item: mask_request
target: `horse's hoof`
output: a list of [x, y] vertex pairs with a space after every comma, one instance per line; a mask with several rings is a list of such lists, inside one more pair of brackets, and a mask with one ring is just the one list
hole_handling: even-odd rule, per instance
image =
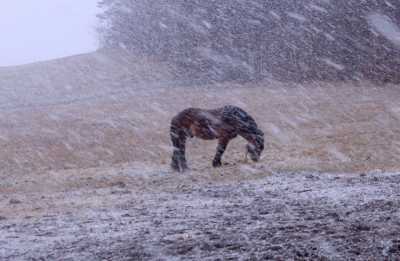
[[187, 170], [189, 169], [186, 167], [182, 167], [180, 168], [172, 168], [177, 172], [178, 172], [182, 173], [186, 171]]
[[177, 172], [183, 172], [188, 169], [188, 167], [186, 163], [187, 162], [172, 161], [171, 165], [170, 165], [173, 170]]
[[212, 165], [213, 165], [214, 168], [219, 167], [223, 166], [221, 165], [223, 164], [219, 161], [214, 161]]
[[186, 169], [187, 171], [187, 167], [181, 167], [175, 166], [171, 166], [172, 170], [176, 172], [181, 172], [181, 173], [185, 171]]

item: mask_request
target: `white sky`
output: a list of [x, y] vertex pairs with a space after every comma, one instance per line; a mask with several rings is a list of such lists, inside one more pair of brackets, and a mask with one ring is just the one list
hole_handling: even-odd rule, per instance
[[45, 60], [93, 51], [97, 49], [98, 45], [97, 37], [95, 32], [96, 20], [96, 15], [99, 11], [96, 5], [98, 0], [0, 0], [0, 66], [5, 66], [22, 64]]

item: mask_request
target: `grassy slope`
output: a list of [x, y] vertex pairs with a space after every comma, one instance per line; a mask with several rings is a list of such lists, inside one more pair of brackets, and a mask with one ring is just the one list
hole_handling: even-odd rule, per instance
[[[0, 69], [0, 89], [2, 100], [0, 104], [0, 155], [3, 174], [41, 172], [45, 170], [78, 169], [130, 162], [145, 162], [163, 167], [168, 165], [170, 152], [168, 131], [170, 118], [181, 109], [190, 106], [210, 108], [228, 104], [235, 104], [244, 108], [254, 116], [266, 133], [266, 150], [261, 163], [272, 169], [335, 171], [344, 172], [398, 169], [399, 115], [400, 88], [393, 86], [378, 87], [370, 84], [314, 83], [306, 86], [268, 82], [244, 85], [230, 84], [189, 87], [175, 85], [172, 68], [147, 59], [138, 59], [113, 51], [102, 52], [20, 67]], [[215, 142], [193, 140], [189, 144], [189, 158], [193, 167], [199, 169], [208, 167], [215, 148]], [[236, 139], [229, 148], [224, 160], [233, 164], [243, 158], [244, 140]]]

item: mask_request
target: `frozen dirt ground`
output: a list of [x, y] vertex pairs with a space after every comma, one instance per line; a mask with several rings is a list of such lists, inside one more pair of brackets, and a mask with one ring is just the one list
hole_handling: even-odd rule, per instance
[[[6, 198], [10, 211], [0, 218], [0, 260], [310, 260], [398, 260], [400, 256], [400, 173], [338, 174], [310, 173], [271, 173], [267, 175], [256, 173], [254, 177], [242, 182], [233, 182], [223, 178], [231, 171], [215, 171], [210, 175], [216, 175], [213, 180], [194, 171], [182, 176], [166, 171], [162, 174], [150, 173], [143, 183], [138, 183], [136, 171], [125, 166], [120, 173], [126, 179], [111, 186], [94, 189], [90, 187], [84, 191], [73, 191], [43, 195], [41, 207], [24, 213], [23, 209], [29, 208], [40, 194], [33, 193], [26, 198]], [[237, 174], [235, 178], [245, 179], [245, 174]], [[242, 168], [243, 166], [229, 166], [227, 169]], [[253, 170], [262, 170], [263, 166], [255, 166]], [[6, 197], [2, 196], [3, 204]]]

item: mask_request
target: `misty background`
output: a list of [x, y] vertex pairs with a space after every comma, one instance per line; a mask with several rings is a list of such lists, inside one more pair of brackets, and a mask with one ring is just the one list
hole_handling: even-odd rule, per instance
[[98, 47], [98, 37], [95, 30], [97, 20], [95, 15], [100, 11], [97, 7], [97, 0], [74, 1], [64, 0], [39, 0], [35, 1], [15, 0], [10, 1], [2, 1], [0, 4], [0, 33], [1, 37], [0, 46], [0, 66], [6, 66], [17, 65], [53, 59], [72, 55], [82, 53], [95, 51]]

